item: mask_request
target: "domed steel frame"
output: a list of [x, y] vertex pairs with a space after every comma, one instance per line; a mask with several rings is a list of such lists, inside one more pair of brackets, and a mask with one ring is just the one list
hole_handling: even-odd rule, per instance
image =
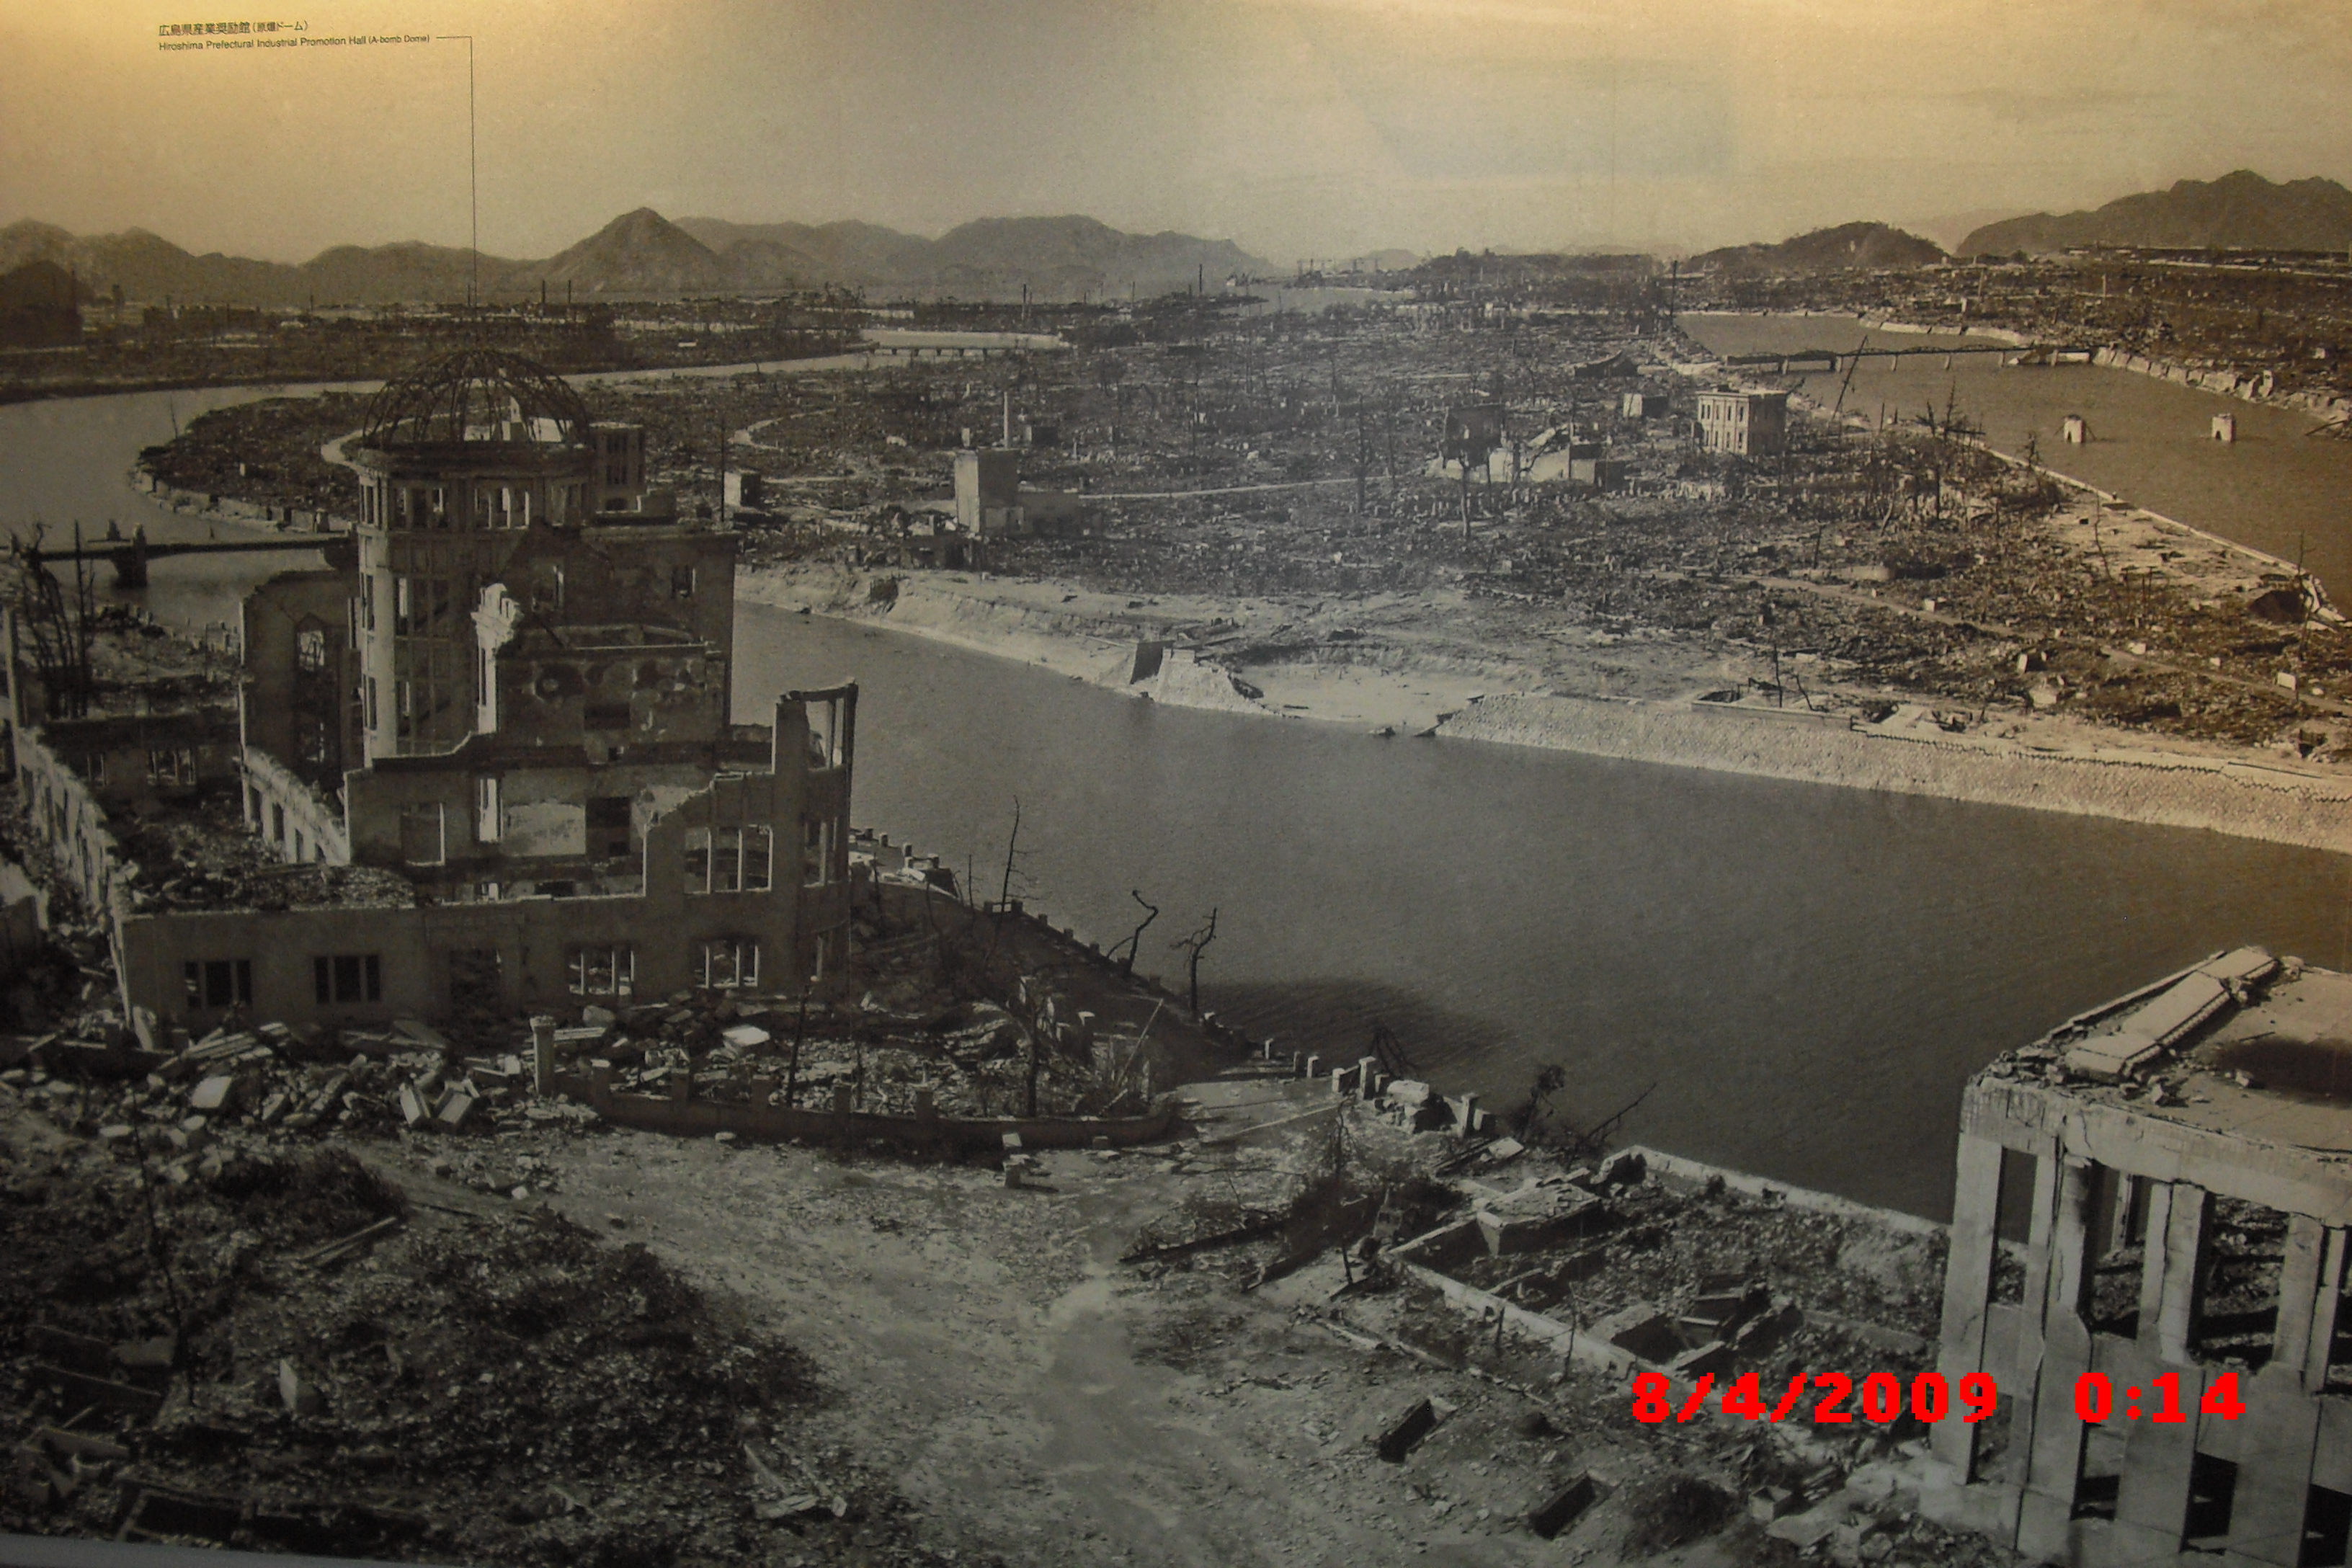
[[555, 421], [562, 445], [584, 444], [592, 415], [577, 392], [559, 376], [529, 358], [496, 350], [476, 349], [461, 352], [385, 384], [368, 403], [360, 445], [375, 447], [465, 442], [467, 430], [512, 419]]

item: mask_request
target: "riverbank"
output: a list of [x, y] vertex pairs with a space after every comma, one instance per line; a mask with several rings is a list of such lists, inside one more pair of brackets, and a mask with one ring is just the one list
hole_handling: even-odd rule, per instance
[[[2241, 372], [2233, 367], [2191, 364], [2138, 354], [2110, 344], [2089, 348], [2090, 363], [2262, 405], [2309, 414], [2332, 426], [2352, 422], [2352, 398], [2316, 391], [2277, 391], [2271, 373]], [[2010, 329], [1980, 324], [1940, 325], [1861, 314], [1812, 312], [1709, 310], [1684, 312], [1685, 318], [1738, 318], [1848, 323], [1864, 331], [1997, 342], [2022, 350], [2035, 346], [2037, 340]]]
[[[2016, 713], [1977, 723], [1929, 702], [1886, 702], [1791, 676], [1792, 691], [1778, 705], [1749, 684], [1755, 654], [1666, 635], [1600, 640], [1486, 602], [1400, 595], [1339, 602], [1269, 599], [1236, 603], [1173, 595], [1132, 600], [1044, 581], [994, 581], [966, 574], [898, 572], [886, 576], [824, 564], [747, 572], [738, 587], [746, 601], [844, 618], [1024, 663], [1146, 700], [1265, 717], [1307, 719], [1420, 737], [1528, 746], [1650, 763], [2187, 828], [2352, 854], [2352, 778], [2271, 752], [2141, 736], [2047, 712]], [[1516, 619], [1515, 638], [1496, 633]]]

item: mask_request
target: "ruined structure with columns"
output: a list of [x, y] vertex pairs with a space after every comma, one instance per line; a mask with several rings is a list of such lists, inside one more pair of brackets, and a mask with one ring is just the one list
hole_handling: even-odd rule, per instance
[[2352, 1523], [2352, 1316], [2343, 1305], [2352, 1190], [2352, 975], [2311, 969], [2252, 948], [2217, 956], [2074, 1019], [2035, 1047], [2004, 1057], [1970, 1082], [1964, 1099], [1938, 1369], [1950, 1380], [1987, 1373], [1998, 1382], [2000, 1409], [1992, 1421], [1937, 1423], [1923, 1506], [1935, 1518], [1972, 1527], [2042, 1561], [2095, 1568], [2129, 1563], [2342, 1564]]

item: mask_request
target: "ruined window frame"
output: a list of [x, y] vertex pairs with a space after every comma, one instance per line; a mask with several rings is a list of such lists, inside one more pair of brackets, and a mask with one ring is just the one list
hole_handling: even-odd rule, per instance
[[618, 943], [589, 943], [571, 947], [566, 955], [567, 981], [570, 993], [574, 995], [631, 997], [635, 995], [635, 950], [633, 945]]
[[835, 820], [830, 816], [809, 816], [803, 818], [803, 888], [818, 888], [830, 885], [834, 879], [836, 836]]
[[485, 774], [476, 778], [476, 836], [478, 842], [488, 844], [499, 842], [502, 833], [501, 775]]
[[191, 960], [183, 962], [185, 1001], [191, 1011], [216, 1011], [238, 1005], [251, 1006], [253, 1000], [252, 969], [250, 958]]
[[375, 953], [313, 954], [312, 968], [315, 1005], [322, 1006], [364, 1005], [382, 1002], [381, 955]]
[[756, 989], [760, 982], [761, 944], [757, 939], [743, 937], [718, 937], [701, 942], [697, 966], [697, 988], [707, 990], [737, 990]]

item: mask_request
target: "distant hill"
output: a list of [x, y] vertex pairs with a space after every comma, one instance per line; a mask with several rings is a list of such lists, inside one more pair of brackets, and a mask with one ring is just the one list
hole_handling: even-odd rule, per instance
[[[479, 281], [486, 299], [537, 295], [621, 299], [737, 291], [769, 292], [833, 284], [884, 291], [1017, 299], [1024, 284], [1041, 300], [1134, 291], [1148, 295], [1190, 285], [1203, 270], [1213, 285], [1235, 273], [1264, 273], [1269, 265], [1232, 244], [1178, 234], [1130, 235], [1082, 216], [981, 220], [931, 240], [863, 223], [740, 225], [702, 217], [674, 224], [648, 207], [618, 216], [593, 235], [542, 261], [481, 257]], [[299, 265], [187, 251], [142, 229], [88, 237], [31, 219], [0, 227], [0, 273], [37, 259], [64, 268], [100, 294], [118, 283], [131, 300], [280, 305], [457, 301], [465, 300], [473, 260], [465, 249], [405, 242], [371, 247], [339, 246]]]
[[1882, 223], [1864, 221], [1811, 232], [1774, 245], [1755, 244], [1710, 251], [1691, 258], [1689, 268], [1736, 276], [1776, 275], [1847, 270], [1879, 270], [1927, 266], [1947, 259], [1946, 253], [1933, 242]]
[[[407, 242], [373, 247], [336, 247], [299, 266], [213, 254], [198, 256], [141, 228], [109, 236], [78, 237], [58, 226], [26, 219], [0, 229], [0, 271], [36, 258], [68, 268], [96, 293], [119, 284], [128, 298], [137, 300], [285, 305], [464, 300], [471, 260], [466, 250]], [[519, 268], [516, 262], [485, 255], [479, 265], [485, 289]]]
[[995, 296], [1017, 295], [1025, 283], [1036, 297], [1053, 299], [1134, 290], [1148, 295], [1190, 285], [1204, 273], [1213, 284], [1230, 275], [1264, 272], [1269, 265], [1230, 243], [1170, 232], [1145, 236], [1124, 233], [1087, 216], [1067, 216], [975, 220], [931, 241], [863, 223], [741, 225], [709, 218], [688, 218], [677, 226], [711, 247], [751, 286], [832, 283], [873, 289]]
[[2128, 195], [2095, 209], [2060, 216], [2039, 214], [1986, 225], [1967, 235], [1957, 253], [1966, 256], [2043, 253], [2086, 246], [2309, 250], [2352, 249], [2352, 192], [2334, 181], [2315, 177], [2277, 184], [2251, 171], [2240, 170], [2210, 182], [2179, 181], [2165, 191]]
[[557, 294], [568, 284], [585, 294], [646, 297], [719, 292], [739, 286], [732, 270], [709, 247], [650, 208], [640, 208], [615, 218], [598, 232], [542, 262], [518, 268], [513, 282], [533, 289], [543, 281]]

